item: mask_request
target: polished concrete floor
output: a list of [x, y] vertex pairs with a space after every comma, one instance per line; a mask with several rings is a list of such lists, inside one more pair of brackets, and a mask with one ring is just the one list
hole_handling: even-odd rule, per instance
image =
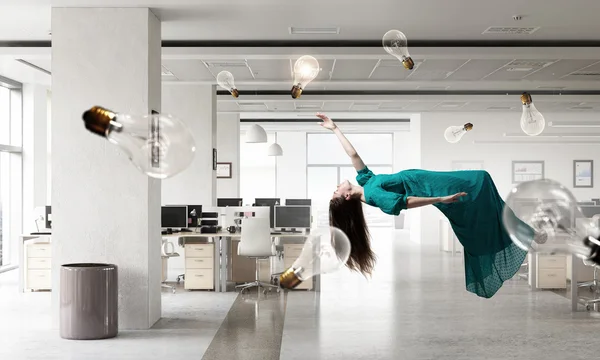
[[495, 297], [489, 300], [481, 299], [465, 291], [461, 256], [423, 249], [409, 241], [407, 232], [376, 228], [373, 234], [378, 263], [372, 278], [368, 279], [345, 270], [322, 277], [322, 293], [300, 291], [276, 295], [193, 292], [163, 293], [163, 318], [149, 331], [121, 331], [116, 339], [97, 341], [71, 341], [61, 339], [51, 324], [49, 293], [17, 293], [16, 271], [0, 274], [0, 359], [250, 359], [528, 359], [596, 359], [598, 354], [596, 340], [600, 333], [600, 318], [584, 311], [572, 313], [568, 299], [549, 291], [531, 292], [523, 280], [509, 280]]

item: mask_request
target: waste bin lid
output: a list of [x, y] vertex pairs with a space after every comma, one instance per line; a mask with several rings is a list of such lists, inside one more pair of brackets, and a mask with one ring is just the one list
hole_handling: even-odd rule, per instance
[[117, 266], [113, 264], [95, 263], [73, 263], [71, 264], [63, 264], [62, 266], [63, 268], [78, 269], [85, 269], [96, 268], [100, 269], [105, 268], [116, 268]]

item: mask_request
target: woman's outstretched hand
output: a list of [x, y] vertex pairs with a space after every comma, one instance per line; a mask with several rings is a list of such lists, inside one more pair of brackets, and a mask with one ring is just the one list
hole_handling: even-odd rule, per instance
[[440, 202], [445, 204], [452, 203], [459, 201], [460, 197], [466, 196], [468, 194], [464, 192], [460, 192], [453, 195], [442, 197]]
[[337, 127], [335, 123], [326, 115], [321, 113], [318, 113], [315, 115], [323, 121], [320, 123], [319, 124], [323, 127], [330, 130], [334, 130]]

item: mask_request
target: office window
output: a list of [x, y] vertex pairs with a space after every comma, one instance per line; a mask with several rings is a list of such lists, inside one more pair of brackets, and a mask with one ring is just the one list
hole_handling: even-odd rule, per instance
[[[393, 138], [392, 134], [347, 134], [346, 136], [353, 145], [363, 160], [367, 165], [372, 164], [393, 164]], [[311, 165], [324, 164], [351, 164], [350, 160], [339, 143], [339, 141], [334, 134], [308, 134], [307, 143], [307, 164]]]
[[272, 156], [267, 156], [267, 149], [275, 140], [275, 133], [268, 134], [268, 139], [267, 143], [245, 143], [245, 133], [240, 134], [240, 195], [244, 200], [244, 204], [251, 204], [255, 198], [265, 198], [276, 197], [276, 157]]
[[10, 89], [6, 87], [0, 86], [0, 271], [16, 259], [14, 251], [17, 239], [21, 230], [21, 203], [22, 193], [21, 182], [22, 178], [21, 155], [22, 130], [21, 125], [21, 102], [20, 89]]

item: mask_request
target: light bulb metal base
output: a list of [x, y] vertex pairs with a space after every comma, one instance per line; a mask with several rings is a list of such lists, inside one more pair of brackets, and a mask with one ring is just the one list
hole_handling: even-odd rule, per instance
[[294, 98], [295, 99], [300, 97], [302, 93], [303, 89], [298, 86], [299, 85], [295, 85], [292, 87], [291, 94], [292, 98]]
[[239, 97], [239, 93], [238, 89], [234, 88], [230, 90], [231, 95], [235, 98], [238, 98]]
[[600, 242], [596, 239], [588, 237], [589, 238], [585, 238], [583, 242], [586, 247], [590, 248], [590, 254], [587, 259], [588, 260], [594, 262], [595, 264], [600, 266]]
[[466, 123], [464, 126], [464, 130], [469, 131], [473, 129], [473, 124], [471, 123]]
[[411, 70], [414, 68], [414, 62], [411, 57], [407, 57], [403, 59], [402, 62], [403, 65], [406, 69]]
[[116, 116], [116, 113], [100, 106], [95, 106], [88, 110], [83, 113], [82, 117], [84, 121], [86, 129], [95, 134], [105, 137], [111, 125], [111, 122], [115, 120]]
[[290, 267], [281, 274], [279, 278], [279, 283], [282, 288], [288, 289], [292, 289], [296, 287], [303, 281], [299, 279], [299, 278], [296, 273], [296, 269], [292, 267]]
[[532, 103], [532, 98], [530, 94], [526, 92], [524, 92], [521, 96], [521, 101], [523, 105], [528, 105]]

